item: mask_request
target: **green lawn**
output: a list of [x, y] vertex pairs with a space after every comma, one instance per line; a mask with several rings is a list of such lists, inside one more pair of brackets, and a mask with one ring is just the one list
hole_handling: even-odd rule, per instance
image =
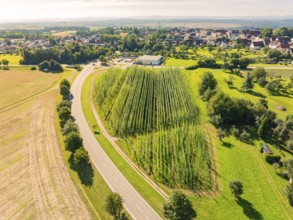
[[[225, 144], [219, 141], [214, 130], [210, 130], [209, 133], [216, 143], [217, 153], [217, 159], [219, 166], [219, 172], [223, 191], [219, 197], [214, 196], [215, 199], [204, 197], [192, 196], [194, 206], [198, 212], [198, 219], [293, 219], [293, 210], [289, 205], [286, 197], [283, 192], [283, 188], [288, 184], [287, 180], [280, 178], [275, 172], [273, 167], [265, 162], [263, 156], [259, 152], [257, 146], [262, 142], [255, 140], [253, 145], [249, 145], [239, 141], [233, 137], [229, 137], [224, 139]], [[290, 103], [290, 98], [282, 96], [270, 96], [263, 87], [255, 86], [255, 95], [243, 93], [238, 90], [243, 82], [243, 78], [235, 77], [234, 82], [236, 89], [229, 89], [223, 78], [228, 78], [229, 74], [225, 73], [221, 70], [200, 69], [192, 71], [185, 71], [189, 81], [194, 87], [194, 94], [198, 99], [198, 105], [202, 112], [202, 117], [205, 121], [207, 117], [206, 112], [205, 103], [199, 99], [197, 90], [201, 75], [206, 71], [211, 71], [217, 80], [220, 89], [234, 97], [249, 99], [255, 103], [258, 99], [258, 95], [265, 95], [269, 102], [269, 107], [273, 110], [277, 111], [275, 107], [276, 103], [286, 103], [287, 107], [290, 110], [286, 113], [278, 112], [278, 116], [284, 118], [287, 114], [292, 113], [293, 105], [292, 100]], [[242, 181], [244, 185], [244, 193], [241, 201], [237, 202], [231, 194], [228, 187], [229, 181], [234, 179], [238, 179]], [[281, 159], [286, 159], [293, 156], [284, 151], [285, 157]], [[270, 145], [271, 149], [277, 154], [279, 153], [277, 149]]]
[[[198, 69], [193, 71], [186, 71], [188, 75], [194, 75], [194, 86], [199, 84], [201, 75], [205, 72], [209, 71], [213, 73], [218, 83], [218, 87], [224, 92], [228, 94], [233, 97], [240, 98], [248, 99], [255, 103], [261, 98], [266, 98], [268, 101], [269, 108], [273, 111], [277, 113], [278, 117], [283, 118], [283, 119], [289, 114], [293, 114], [293, 104], [292, 100], [293, 96], [293, 90], [290, 94], [282, 93], [278, 96], [274, 96], [269, 94], [266, 89], [261, 87], [256, 83], [252, 93], [245, 93], [241, 91], [241, 85], [243, 84], [244, 78], [241, 78], [235, 75], [232, 75], [228, 73], [225, 73], [221, 70], [202, 69]], [[224, 79], [229, 79], [229, 76], [233, 76], [234, 78], [233, 82], [234, 86], [230, 89]], [[286, 107], [288, 111], [282, 112], [277, 109], [277, 105], [282, 105]]]
[[18, 55], [16, 55], [12, 54], [14, 55], [6, 54], [0, 54], [0, 61], [4, 60], [2, 59], [7, 59], [9, 61], [9, 65], [19, 65], [19, 63], [22, 58], [22, 56]]
[[91, 110], [89, 99], [88, 100], [90, 86], [93, 75], [91, 75], [86, 81], [83, 88], [82, 97], [82, 101], [83, 111], [86, 117], [88, 123], [90, 127], [96, 138], [105, 151], [120, 171], [132, 185], [144, 198], [158, 213], [159, 215], [163, 216], [163, 205], [165, 201], [163, 197], [158, 193], [138, 174], [120, 155], [102, 134], [101, 130], [98, 126], [94, 116]]
[[192, 60], [188, 59], [187, 60], [181, 59], [171, 58], [167, 58], [164, 65], [166, 66], [175, 67], [185, 67], [195, 65], [197, 64], [197, 61], [196, 60]]

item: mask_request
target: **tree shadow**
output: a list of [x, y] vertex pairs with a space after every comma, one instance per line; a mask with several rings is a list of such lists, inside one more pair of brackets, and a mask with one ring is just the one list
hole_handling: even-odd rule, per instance
[[222, 140], [222, 145], [227, 148], [232, 148], [233, 146], [234, 145], [229, 142], [223, 141]]
[[75, 171], [76, 171], [82, 184], [86, 186], [91, 186], [93, 185], [94, 171], [92, 166], [89, 162], [87, 165], [83, 165], [77, 164], [75, 163], [73, 158], [73, 154], [72, 153], [68, 160], [69, 164], [70, 164], [70, 168]]
[[238, 205], [240, 205], [243, 209], [243, 213], [250, 219], [263, 219], [263, 218], [262, 214], [253, 207], [253, 204], [246, 200], [241, 198], [240, 196], [236, 201]]
[[246, 92], [248, 93], [248, 94], [262, 98], [266, 98], [267, 97], [262, 94], [254, 91], [252, 90], [250, 90]]

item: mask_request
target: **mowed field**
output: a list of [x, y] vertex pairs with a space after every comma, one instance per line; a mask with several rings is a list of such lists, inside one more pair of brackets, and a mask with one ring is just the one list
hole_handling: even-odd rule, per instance
[[1, 81], [0, 90], [0, 109], [13, 104], [24, 99], [34, 95], [47, 89], [53, 85], [62, 78], [60, 74], [47, 74], [37, 71], [33, 71], [26, 69], [14, 68], [8, 71], [0, 70], [0, 83]]
[[[55, 126], [55, 110], [58, 90], [57, 88], [42, 95], [7, 110], [0, 110], [0, 182], [0, 219], [92, 219], [91, 215], [77, 191], [72, 181], [61, 152]], [[12, 93], [6, 93], [6, 97], [2, 93], [9, 88], [14, 88], [13, 81], [13, 77], [15, 77], [16, 86], [23, 84], [27, 89], [22, 91], [23, 94], [33, 94], [38, 93], [51, 86], [58, 80], [60, 76], [48, 75], [43, 73], [33, 72], [34, 76], [29, 73], [8, 71], [4, 73], [11, 75], [1, 82], [0, 86], [1, 102], [3, 97], [7, 98], [6, 103], [12, 104], [19, 99]], [[25, 85], [36, 79], [39, 83], [29, 86]], [[7, 79], [10, 79], [9, 87], [5, 87]], [[27, 81], [21, 81], [22, 75]]]

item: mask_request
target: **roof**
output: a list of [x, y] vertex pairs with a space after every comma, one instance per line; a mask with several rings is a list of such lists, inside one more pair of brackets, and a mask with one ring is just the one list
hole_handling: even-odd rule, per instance
[[256, 47], [264, 47], [265, 46], [263, 41], [256, 41], [251, 43]]
[[263, 152], [263, 153], [268, 154], [273, 154], [273, 153], [269, 147], [265, 144], [262, 144]]
[[139, 56], [138, 60], [143, 60], [154, 61], [158, 61], [162, 59], [164, 57], [160, 56], [154, 56], [148, 55], [144, 55], [140, 57]]

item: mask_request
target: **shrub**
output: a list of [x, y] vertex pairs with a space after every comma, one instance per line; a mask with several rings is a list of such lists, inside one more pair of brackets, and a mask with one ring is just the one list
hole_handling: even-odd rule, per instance
[[35, 71], [37, 68], [35, 66], [30, 68], [32, 69], [30, 70]]
[[280, 162], [281, 158], [281, 156], [277, 155], [266, 155], [265, 157], [265, 161], [270, 164], [276, 163]]

